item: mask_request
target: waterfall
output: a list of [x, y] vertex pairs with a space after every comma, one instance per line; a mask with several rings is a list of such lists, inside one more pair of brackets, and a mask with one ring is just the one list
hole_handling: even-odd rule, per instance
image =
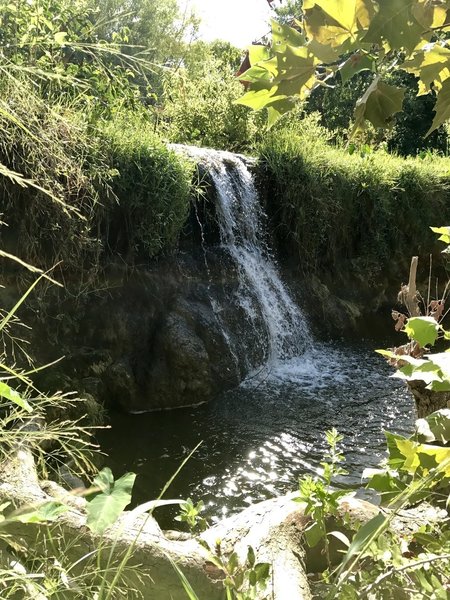
[[245, 315], [251, 326], [253, 339], [264, 340], [264, 352], [266, 365], [273, 366], [281, 361], [301, 355], [311, 341], [311, 335], [305, 317], [292, 299], [281, 279], [280, 274], [267, 241], [266, 224], [266, 216], [260, 203], [251, 172], [248, 168], [249, 161], [243, 156], [227, 152], [182, 146], [182, 150], [197, 160], [207, 171], [216, 189], [217, 199], [216, 214], [219, 227], [221, 244], [233, 261], [236, 269], [239, 285], [234, 300]]

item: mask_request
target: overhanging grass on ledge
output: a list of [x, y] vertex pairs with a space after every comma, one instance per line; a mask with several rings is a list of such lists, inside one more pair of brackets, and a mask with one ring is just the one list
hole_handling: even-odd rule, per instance
[[396, 274], [398, 266], [403, 269], [411, 254], [429, 253], [435, 241], [428, 227], [438, 224], [447, 223], [450, 217], [450, 159], [436, 157], [402, 159], [380, 150], [363, 154], [356, 152], [351, 156], [345, 149], [329, 145], [317, 123], [309, 122], [293, 131], [291, 127], [285, 127], [271, 133], [260, 145], [259, 154], [265, 166], [269, 184], [268, 208], [274, 227], [275, 235], [283, 252], [297, 258], [301, 269], [305, 271], [330, 271], [345, 263], [366, 278], [389, 266], [390, 272]]
[[61, 261], [61, 268], [67, 271], [96, 270], [108, 255], [117, 253], [127, 260], [151, 258], [174, 247], [187, 216], [193, 168], [188, 162], [169, 150], [153, 131], [148, 123], [138, 115], [121, 110], [116, 113], [113, 120], [92, 124], [90, 116], [62, 105], [48, 107], [27, 79], [0, 84], [5, 103], [5, 113], [10, 112], [11, 118], [0, 114], [0, 164], [34, 183], [25, 187], [5, 176], [0, 176], [0, 206], [1, 220], [10, 226], [1, 230], [3, 248], [31, 263], [46, 269]]
[[169, 149], [152, 130], [152, 126], [145, 119], [129, 114], [124, 114], [104, 124], [100, 129], [100, 137], [106, 152], [106, 160], [108, 165], [117, 171], [110, 184], [118, 200], [118, 204], [107, 219], [108, 223], [108, 244], [117, 251], [128, 254], [137, 252], [142, 256], [152, 257], [175, 246], [182, 228], [188, 216], [192, 177], [194, 168], [192, 164]]

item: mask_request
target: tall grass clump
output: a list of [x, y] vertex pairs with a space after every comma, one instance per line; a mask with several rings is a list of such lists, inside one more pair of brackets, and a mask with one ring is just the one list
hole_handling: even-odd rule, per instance
[[5, 110], [0, 112], [0, 164], [18, 177], [0, 176], [0, 214], [9, 227], [1, 229], [3, 249], [33, 264], [48, 268], [61, 261], [64, 271], [78, 272], [81, 267], [95, 276], [105, 256], [117, 252], [128, 257], [139, 255], [149, 258], [174, 246], [187, 216], [192, 172], [192, 166], [167, 148], [144, 119], [124, 109], [116, 112], [114, 120], [92, 123], [88, 114], [56, 104], [49, 106], [34, 89], [30, 81], [16, 78], [2, 81], [0, 90]]
[[18, 175], [14, 178], [6, 176], [0, 177], [0, 211], [9, 228], [2, 228], [2, 244], [3, 248], [36, 265], [49, 267], [62, 260], [67, 268], [78, 268], [88, 262], [94, 262], [99, 251], [99, 242], [91, 234], [99, 203], [99, 191], [108, 178], [108, 169], [96, 144], [95, 138], [91, 137], [87, 124], [80, 119], [75, 112], [56, 104], [50, 107], [41, 97], [30, 79], [23, 77], [4, 77], [0, 84], [0, 96], [2, 100], [0, 115], [0, 163], [7, 169]]
[[106, 220], [108, 231], [106, 235], [109, 247], [127, 256], [138, 254], [149, 258], [174, 247], [188, 215], [193, 171], [193, 165], [168, 148], [154, 132], [150, 123], [142, 116], [124, 113], [100, 126], [99, 133], [102, 147], [106, 149], [108, 165], [116, 171], [112, 181], [112, 189], [117, 199], [117, 205]]
[[434, 156], [404, 159], [380, 150], [372, 150], [367, 147], [339, 147], [328, 142], [329, 132], [318, 124], [317, 116], [312, 115], [294, 126], [290, 121], [271, 132], [259, 146], [259, 155], [265, 167], [269, 185], [269, 206], [278, 240], [283, 250], [297, 258], [303, 271], [333, 271], [344, 264], [366, 279], [389, 267], [394, 274], [399, 272], [394, 267], [404, 268], [404, 261], [413, 253], [428, 252], [435, 242], [428, 226], [448, 220], [450, 216], [450, 159]]

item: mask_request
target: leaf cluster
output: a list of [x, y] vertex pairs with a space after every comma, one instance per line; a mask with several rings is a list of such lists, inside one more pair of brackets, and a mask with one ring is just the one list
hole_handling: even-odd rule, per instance
[[390, 127], [395, 114], [402, 110], [405, 89], [388, 83], [385, 76], [400, 69], [415, 75], [419, 82], [418, 95], [436, 93], [435, 116], [427, 134], [435, 130], [450, 117], [448, 97], [450, 90], [450, 52], [447, 46], [447, 34], [450, 24], [449, 14], [450, 4], [444, 0], [304, 0], [301, 18], [295, 21], [292, 28], [272, 21], [272, 41], [270, 49], [259, 50], [255, 45], [250, 50], [252, 67], [240, 77], [251, 85], [239, 102], [254, 109], [268, 108], [269, 123], [273, 123], [284, 113], [291, 110], [295, 97], [306, 98], [317, 87], [326, 86], [329, 78], [338, 75], [344, 83], [362, 71], [371, 73], [366, 89], [356, 103], [354, 118], [354, 132], [362, 127], [366, 119], [376, 127]]

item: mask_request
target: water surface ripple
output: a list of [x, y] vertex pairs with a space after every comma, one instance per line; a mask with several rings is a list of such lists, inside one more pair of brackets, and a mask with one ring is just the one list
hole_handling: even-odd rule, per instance
[[234, 512], [252, 503], [295, 488], [300, 474], [317, 472], [325, 450], [323, 431], [335, 427], [345, 436], [343, 444], [349, 474], [345, 482], [357, 488], [361, 483], [361, 473], [365, 467], [375, 467], [383, 456], [385, 429], [401, 433], [410, 431], [413, 423], [413, 404], [402, 383], [388, 377], [391, 371], [373, 351], [374, 344], [363, 343], [357, 344], [317, 344], [300, 357], [284, 361], [251, 375], [239, 388], [223, 394], [212, 402], [199, 408], [134, 415], [113, 414], [111, 420], [112, 429], [101, 434], [100, 441], [117, 476], [128, 469], [137, 473], [134, 502], [141, 502], [155, 497], [189, 452], [202, 440], [202, 445], [177, 477], [166, 496], [205, 500], [209, 516], [217, 517]]

